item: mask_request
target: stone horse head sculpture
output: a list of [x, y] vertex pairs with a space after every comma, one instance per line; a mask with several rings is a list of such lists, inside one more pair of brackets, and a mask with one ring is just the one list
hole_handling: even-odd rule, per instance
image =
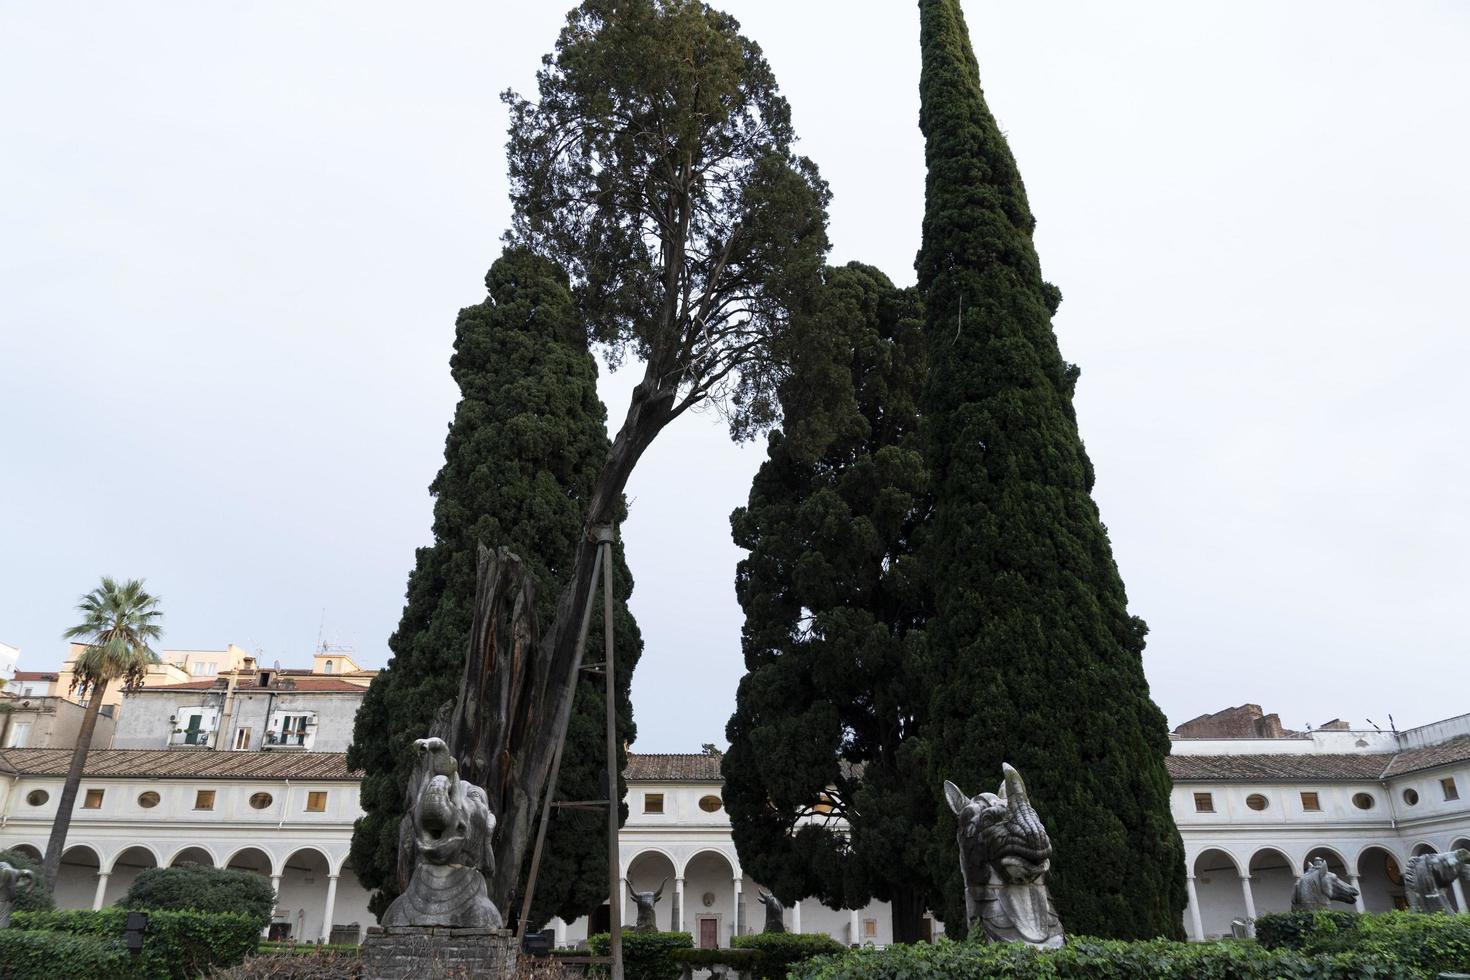
[[957, 839], [964, 882], [967, 917], [972, 933], [979, 928], [991, 942], [1023, 942], [1034, 946], [1058, 947], [1065, 938], [1044, 879], [1054, 853], [1050, 838], [1030, 802], [1020, 774], [1008, 764], [1003, 765], [1004, 780], [997, 794], [983, 793], [971, 798], [951, 782], [945, 782], [945, 798], [958, 819]]
[[10, 923], [11, 914], [16, 900], [22, 892], [30, 889], [34, 884], [34, 874], [29, 870], [16, 868], [5, 862], [0, 862], [0, 928], [7, 928]]
[[1297, 881], [1293, 893], [1292, 910], [1317, 910], [1328, 909], [1333, 901], [1351, 904], [1358, 900], [1359, 890], [1343, 880], [1329, 869], [1324, 858], [1313, 859], [1311, 868]]
[[771, 893], [761, 889], [758, 892], [758, 901], [765, 907], [765, 921], [763, 933], [786, 933], [784, 922], [785, 905]]
[[1406, 896], [1411, 910], [1423, 912], [1455, 912], [1454, 908], [1444, 890], [1450, 887], [1457, 878], [1466, 886], [1470, 888], [1470, 850], [1460, 849], [1455, 851], [1416, 856], [1410, 859], [1403, 875]]
[[488, 898], [484, 874], [493, 871], [494, 863], [491, 839], [496, 822], [484, 790], [459, 779], [457, 762], [442, 739], [435, 737], [416, 740], [417, 765], [408, 785], [409, 810], [399, 826], [399, 884], [402, 892], [383, 914], [383, 926], [446, 926], [464, 928], [498, 929], [504, 924], [500, 912]]
[[628, 889], [638, 910], [635, 931], [641, 933], [653, 933], [658, 931], [656, 922], [655, 907], [669, 879], [665, 878], [656, 891], [635, 891], [630, 883]]

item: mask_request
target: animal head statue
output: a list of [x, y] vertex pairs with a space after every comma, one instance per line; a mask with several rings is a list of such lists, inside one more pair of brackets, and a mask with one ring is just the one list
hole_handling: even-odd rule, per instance
[[7, 863], [0, 860], [0, 929], [8, 926], [15, 901], [20, 894], [34, 886], [34, 873], [27, 869], [18, 869]]
[[1433, 912], [1454, 912], [1454, 908], [1444, 891], [1458, 879], [1466, 886], [1470, 888], [1470, 850], [1459, 849], [1454, 851], [1416, 856], [1411, 858], [1404, 870], [1404, 881], [1406, 896], [1412, 910]]
[[997, 794], [983, 793], [970, 798], [951, 782], [945, 782], [945, 796], [959, 823], [957, 834], [967, 881], [973, 884], [983, 880], [986, 868], [1003, 883], [1020, 884], [1035, 882], [1049, 870], [1053, 849], [1048, 834], [1031, 804], [1021, 774], [1008, 764], [1003, 766], [1004, 780]]
[[632, 884], [627, 885], [638, 911], [635, 931], [642, 932], [657, 932], [655, 908], [668, 881], [667, 876], [656, 891], [638, 891], [633, 889]]
[[764, 933], [780, 933], [785, 932], [784, 917], [785, 906], [775, 895], [760, 888], [758, 892], [758, 901], [765, 907], [765, 918]]
[[1358, 898], [1359, 890], [1342, 879], [1329, 869], [1324, 858], [1315, 858], [1311, 867], [1294, 885], [1292, 906], [1296, 910], [1327, 909], [1333, 901], [1351, 904]]

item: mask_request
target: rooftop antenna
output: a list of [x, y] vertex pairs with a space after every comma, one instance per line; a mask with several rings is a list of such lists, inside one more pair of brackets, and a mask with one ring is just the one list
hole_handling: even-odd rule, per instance
[[1397, 735], [1398, 733], [1394, 719], [1391, 713], [1388, 716], [1390, 723], [1390, 728], [1393, 733]]
[[1370, 718], [1367, 719], [1368, 724], [1372, 726], [1375, 730], [1377, 732], [1381, 733], [1382, 729]]
[[315, 649], [316, 651], [320, 651], [322, 647], [324, 633], [325, 615], [325, 606], [321, 611], [321, 615], [319, 623], [319, 629]]

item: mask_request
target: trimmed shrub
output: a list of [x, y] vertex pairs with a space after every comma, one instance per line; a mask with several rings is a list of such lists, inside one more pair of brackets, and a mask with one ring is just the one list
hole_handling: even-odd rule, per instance
[[[626, 931], [622, 935], [622, 944], [625, 980], [678, 980], [682, 972], [682, 965], [672, 957], [675, 950], [693, 948], [693, 936], [688, 932], [672, 932], [642, 933]], [[588, 947], [594, 956], [607, 956], [610, 952], [610, 934], [602, 933], [588, 937]]]
[[[154, 909], [146, 910], [149, 918], [142, 954], [134, 959], [139, 976], [177, 980], [194, 980], [211, 968], [239, 963], [257, 947], [261, 925], [255, 917], [233, 913], [204, 913]], [[100, 938], [121, 943], [129, 910], [116, 906], [97, 911], [16, 912], [12, 922], [20, 928]], [[111, 976], [104, 972], [95, 976]]]
[[1014, 980], [1225, 980], [1422, 980], [1424, 975], [1393, 962], [1389, 956], [1365, 952], [1313, 955], [1291, 950], [1268, 950], [1254, 943], [1229, 942], [1192, 944], [1161, 940], [1130, 942], [1078, 938], [1062, 949], [1044, 951], [1013, 944], [959, 944], [945, 940], [933, 945], [892, 946], [882, 950], [864, 948], [795, 965], [790, 975], [795, 980], [990, 980], [1001, 977]]
[[[99, 978], [121, 978], [143, 977], [121, 940], [60, 932], [36, 931], [12, 928], [0, 931], [0, 978], [7, 980], [95, 980]], [[21, 918], [25, 913], [17, 913], [16, 918]]]
[[825, 934], [762, 933], [735, 937], [731, 944], [736, 949], [757, 951], [761, 954], [756, 968], [758, 980], [784, 980], [791, 968], [804, 961], [819, 956], [840, 954], [846, 947]]
[[1386, 956], [1425, 976], [1434, 976], [1439, 973], [1470, 972], [1470, 916], [1424, 914], [1405, 911], [1364, 915], [1332, 911], [1272, 914], [1260, 917], [1256, 923], [1258, 939], [1263, 946], [1291, 949], [1311, 954], [1348, 951]]
[[268, 879], [250, 872], [225, 870], [186, 863], [174, 867], [147, 869], [139, 874], [124, 897], [117, 903], [119, 907], [136, 910], [163, 909], [209, 913], [234, 913], [249, 916], [259, 923], [256, 929], [263, 929], [269, 924], [275, 904], [275, 894]]
[[0, 860], [18, 869], [33, 871], [33, 879], [29, 888], [18, 895], [14, 906], [14, 910], [49, 910], [55, 907], [53, 895], [45, 880], [40, 862], [32, 859], [23, 852], [12, 850], [0, 850]]

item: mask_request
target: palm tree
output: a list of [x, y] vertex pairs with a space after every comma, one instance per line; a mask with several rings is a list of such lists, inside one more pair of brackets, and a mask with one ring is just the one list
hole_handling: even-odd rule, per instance
[[43, 872], [48, 885], [54, 888], [78, 790], [104, 695], [110, 682], [120, 679], [126, 692], [141, 688], [148, 668], [160, 660], [147, 643], [161, 636], [159, 599], [143, 590], [143, 580], [116, 581], [104, 575], [100, 586], [82, 597], [77, 607], [84, 619], [63, 633], [64, 638], [79, 640], [87, 645], [74, 662], [71, 688], [88, 702], [43, 862]]

